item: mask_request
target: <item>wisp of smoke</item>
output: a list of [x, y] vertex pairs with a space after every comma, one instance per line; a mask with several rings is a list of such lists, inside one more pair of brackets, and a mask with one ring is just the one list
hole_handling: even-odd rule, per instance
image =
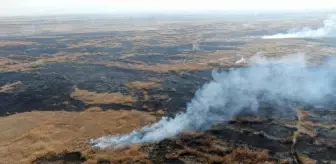
[[324, 21], [324, 26], [317, 29], [313, 29], [309, 27], [307, 27], [300, 29], [293, 29], [289, 31], [287, 32], [289, 33], [280, 33], [273, 35], [267, 35], [262, 37], [262, 39], [272, 39], [291, 38], [315, 38], [332, 37], [336, 37], [336, 16], [334, 15]]
[[131, 144], [160, 141], [168, 137], [173, 137], [186, 130], [203, 130], [209, 128], [214, 125], [228, 121], [234, 116], [246, 109], [257, 111], [260, 103], [265, 102], [270, 103], [280, 110], [284, 105], [287, 100], [303, 103], [319, 103], [335, 94], [335, 89], [333, 84], [336, 78], [336, 58], [332, 58], [317, 67], [310, 67], [306, 64], [305, 55], [296, 55], [273, 59], [268, 59], [259, 56], [252, 59], [249, 67], [243, 68], [232, 69], [228, 71], [221, 71], [215, 70], [212, 72], [213, 80], [201, 87], [195, 94], [194, 98], [187, 105], [186, 111], [178, 114], [173, 118], [164, 117], [158, 122], [152, 125], [134, 131], [129, 134], [117, 136], [107, 136], [88, 141], [92, 146], [100, 148], [106, 148], [110, 147], [115, 148], [122, 147]]

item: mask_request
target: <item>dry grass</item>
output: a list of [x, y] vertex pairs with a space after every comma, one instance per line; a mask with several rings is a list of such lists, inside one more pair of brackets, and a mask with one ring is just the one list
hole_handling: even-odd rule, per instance
[[297, 116], [299, 121], [304, 121], [306, 117], [311, 116], [313, 115], [307, 111], [305, 111], [301, 109], [296, 109]]
[[110, 48], [117, 47], [122, 47], [122, 44], [119, 42], [115, 42], [114, 38], [104, 37], [97, 39], [86, 39], [78, 43], [74, 43], [70, 40], [72, 39], [68, 40], [66, 39], [62, 41], [66, 41], [70, 48], [85, 48], [87, 46], [92, 46], [102, 48], [106, 48], [106, 47]]
[[84, 111], [89, 112], [102, 112], [103, 110], [99, 107], [91, 107], [89, 108], [88, 108]]
[[137, 100], [134, 97], [126, 95], [122, 95], [124, 94], [118, 92], [116, 93], [101, 93], [91, 92], [86, 90], [82, 90], [77, 88], [74, 88], [73, 93], [72, 91], [71, 97], [75, 99], [81, 100], [87, 103], [88, 104], [98, 105], [99, 104], [118, 104], [133, 105], [131, 104]]
[[18, 46], [33, 45], [38, 45], [38, 44], [34, 42], [18, 41], [0, 41], [0, 47], [9, 47]]
[[307, 121], [303, 121], [305, 122], [300, 123], [305, 126], [316, 127], [320, 127], [330, 129], [334, 129], [336, 128], [336, 124], [322, 124], [317, 122]]
[[250, 164], [259, 163], [276, 163], [275, 161], [270, 159], [268, 150], [263, 149], [243, 147], [244, 146], [234, 147], [230, 146], [230, 144], [223, 142], [219, 141], [215, 136], [208, 135], [204, 135], [192, 132], [187, 132], [182, 135], [192, 136], [191, 141], [195, 142], [198, 146], [189, 143], [190, 146], [182, 141], [178, 140], [176, 142], [181, 149], [166, 155], [166, 159], [185, 159], [186, 156], [191, 156], [198, 159], [188, 159], [186, 160], [198, 161], [202, 161], [202, 163], [246, 163]]
[[314, 117], [316, 117], [313, 114], [306, 111], [305, 111], [298, 109], [297, 110], [297, 116], [300, 122], [301, 127], [302, 126], [315, 127], [320, 127], [329, 129], [333, 129], [336, 128], [336, 125], [334, 124], [323, 124], [318, 122], [306, 121], [305, 118], [309, 116]]
[[13, 60], [12, 60], [5, 57], [0, 57], [0, 66], [3, 67], [7, 65], [17, 64], [16, 63], [18, 62]]
[[239, 164], [243, 163], [245, 164], [266, 163], [277, 163], [275, 162], [270, 159], [268, 151], [260, 149], [252, 149], [245, 147], [239, 147], [234, 149], [228, 154], [224, 156], [212, 155], [214, 154], [209, 153], [205, 153], [195, 149], [186, 147], [182, 150], [181, 150], [175, 154], [166, 156], [166, 158], [171, 159], [175, 159], [186, 154], [191, 154], [195, 155], [199, 158], [203, 158], [204, 159], [209, 163], [235, 163]]
[[302, 134], [306, 134], [311, 137], [314, 138], [318, 135], [317, 131], [313, 128], [316, 127], [320, 127], [328, 129], [332, 129], [336, 128], [336, 125], [334, 124], [323, 124], [318, 122], [306, 121], [305, 118], [310, 117], [308, 116], [315, 117], [313, 114], [307, 111], [303, 111], [302, 109], [298, 109], [296, 110], [297, 114], [298, 120], [296, 125], [298, 130], [297, 134], [298, 135], [294, 137], [298, 137], [300, 133]]
[[333, 47], [327, 47], [321, 46], [321, 44], [316, 42], [312, 42], [307, 40], [297, 39], [286, 39], [285, 41], [280, 39], [281, 40], [268, 40], [258, 39], [260, 40], [250, 39], [252, 40], [247, 40], [247, 44], [241, 46], [237, 46], [238, 50], [238, 53], [243, 55], [246, 56], [251, 56], [261, 52], [266, 56], [269, 57], [277, 57], [285, 55], [293, 54], [302, 53], [306, 54], [309, 57], [307, 62], [314, 63], [319, 60], [322, 56], [327, 56], [332, 53], [336, 49]]
[[205, 63], [207, 63], [211, 65], [217, 65], [215, 64], [226, 65], [234, 65], [236, 61], [240, 59], [240, 56], [237, 56], [237, 51], [229, 50], [219, 50], [214, 52], [205, 54], [201, 56], [199, 60]]
[[80, 57], [85, 56], [91, 56], [94, 54], [86, 53], [74, 53], [60, 52], [52, 55], [46, 56], [45, 57], [38, 60], [34, 62], [31, 62], [31, 67], [39, 67], [41, 65], [49, 63], [57, 63], [70, 61], [74, 61], [79, 59]]
[[0, 72], [16, 72], [28, 70], [33, 69], [31, 62], [23, 61], [19, 61], [8, 59], [9, 58], [0, 57]]
[[104, 64], [105, 66], [110, 67], [130, 68], [140, 70], [151, 71], [158, 72], [162, 73], [172, 71], [184, 71], [203, 70], [211, 69], [214, 67], [212, 66], [211, 66], [206, 63], [195, 63], [197, 62], [189, 63], [180, 63], [162, 64], [148, 65], [143, 63], [133, 64], [127, 64], [115, 62], [109, 62]]
[[315, 130], [306, 126], [305, 124], [306, 124], [305, 118], [309, 116], [313, 116], [312, 114], [300, 108], [298, 108], [296, 109], [297, 119], [295, 127], [297, 129], [294, 133], [292, 140], [293, 142], [292, 147], [294, 148], [296, 144], [298, 139], [301, 134], [305, 134], [313, 138], [315, 138], [318, 134], [319, 133]]
[[133, 82], [129, 82], [127, 85], [128, 87], [140, 90], [142, 89], [146, 89], [144, 90], [157, 87], [160, 85], [156, 82], [152, 81], [135, 81]]
[[314, 160], [305, 155], [298, 155], [298, 161], [302, 164], [315, 164], [318, 162]]
[[66, 151], [78, 151], [91, 161], [102, 159], [133, 160], [140, 159], [147, 157], [139, 150], [139, 146], [131, 147], [120, 151], [104, 150], [93, 150], [87, 143], [89, 139], [103, 136], [109, 134], [127, 133], [140, 127], [144, 123], [148, 124], [155, 121], [155, 117], [147, 113], [135, 111], [105, 111], [103, 112], [90, 110], [82, 112], [32, 112], [17, 114], [11, 116], [0, 118], [0, 155], [1, 163], [29, 163], [38, 157], [48, 154], [57, 154]]
[[235, 149], [231, 152], [231, 153], [225, 156], [223, 162], [226, 163], [247, 163], [251, 164], [260, 163], [277, 163], [273, 161], [270, 161], [268, 152], [265, 150], [251, 149], [244, 147], [239, 147]]
[[305, 120], [306, 117], [311, 116], [312, 116], [312, 114], [306, 111], [302, 111], [304, 110], [298, 108], [296, 111], [298, 120], [297, 123], [297, 129], [298, 135], [301, 134], [306, 134], [313, 138], [317, 136], [318, 133], [313, 129], [306, 127], [304, 125], [306, 121]]
[[313, 138], [314, 138], [319, 134], [313, 129], [302, 126], [299, 126], [298, 132], [302, 134], [305, 134]]
[[45, 55], [41, 58], [35, 61], [19, 61], [13, 60], [6, 58], [0, 57], [0, 72], [17, 72], [30, 70], [38, 68], [43, 65], [45, 64], [52, 63], [58, 63], [63, 62], [74, 61], [78, 60], [81, 56], [89, 56], [93, 54], [87, 53], [71, 53], [59, 52], [59, 53], [52, 55]]
[[236, 122], [251, 123], [263, 123], [264, 120], [262, 120], [259, 118], [252, 116], [241, 116], [237, 117], [234, 117], [231, 122], [234, 122], [232, 123]]
[[20, 81], [15, 82], [10, 84], [7, 84], [3, 86], [0, 87], [0, 92], [10, 92], [16, 89], [16, 87], [23, 85], [24, 84]]
[[97, 163], [97, 161], [103, 160], [107, 160], [113, 163], [124, 163], [127, 161], [131, 161], [137, 163], [151, 163], [149, 159], [148, 160], [148, 155], [141, 151], [141, 145], [133, 145], [126, 148], [112, 151], [113, 150], [97, 150], [89, 149], [85, 152], [84, 153], [85, 156], [90, 159], [85, 163]]

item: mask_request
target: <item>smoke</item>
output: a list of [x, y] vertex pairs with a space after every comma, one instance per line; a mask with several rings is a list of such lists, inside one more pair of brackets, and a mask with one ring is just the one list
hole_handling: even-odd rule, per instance
[[307, 27], [300, 29], [293, 29], [288, 31], [288, 33], [280, 33], [273, 35], [267, 35], [262, 37], [262, 39], [270, 39], [289, 38], [315, 38], [332, 37], [336, 37], [336, 15], [334, 15], [324, 21], [324, 26], [317, 29], [313, 29], [309, 27]]
[[204, 130], [216, 124], [228, 121], [234, 116], [246, 109], [257, 112], [260, 104], [264, 102], [271, 103], [276, 109], [281, 110], [288, 101], [303, 103], [319, 103], [329, 98], [335, 94], [335, 89], [333, 84], [336, 78], [336, 58], [332, 58], [317, 67], [313, 67], [306, 65], [305, 55], [299, 54], [292, 56], [288, 56], [276, 59], [269, 59], [259, 56], [252, 58], [249, 67], [233, 69], [226, 71], [215, 70], [212, 72], [213, 80], [200, 88], [195, 94], [194, 98], [187, 105], [186, 111], [178, 114], [173, 118], [164, 117], [158, 122], [152, 125], [144, 127], [129, 134], [118, 136], [107, 136], [90, 140], [90, 144], [95, 147], [102, 148], [110, 147], [115, 148], [122, 147], [131, 144], [160, 141], [168, 137], [172, 137], [186, 130]]
[[192, 51], [199, 51], [200, 49], [198, 42], [194, 42], [192, 45]]

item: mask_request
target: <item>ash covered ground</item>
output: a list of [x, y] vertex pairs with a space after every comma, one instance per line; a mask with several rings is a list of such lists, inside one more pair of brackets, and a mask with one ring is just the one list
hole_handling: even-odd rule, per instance
[[306, 27], [319, 28], [330, 14], [322, 13], [263, 17], [227, 16], [220, 17], [204, 16], [160, 16], [128, 18], [130, 17], [90, 16], [94, 23], [88, 21], [86, 16], [68, 16], [54, 17], [0, 19], [0, 153], [1, 163], [332, 163], [336, 162], [336, 103], [331, 101], [321, 104], [297, 104], [279, 111], [272, 105], [264, 103], [259, 106], [257, 112], [247, 109], [239, 112], [231, 119], [200, 131], [184, 131], [176, 136], [156, 142], [129, 145], [120, 149], [96, 149], [87, 143], [90, 139], [108, 135], [128, 134], [132, 131], [159, 121], [163, 117], [174, 117], [178, 113], [187, 111], [187, 105], [193, 98], [196, 91], [204, 84], [213, 80], [211, 73], [214, 68], [224, 71], [248, 68], [248, 60], [257, 54], [272, 58], [299, 53], [307, 55], [308, 63], [314, 67], [322, 60], [336, 52], [335, 37], [284, 38], [262, 39], [262, 37], [284, 33], [289, 29]]

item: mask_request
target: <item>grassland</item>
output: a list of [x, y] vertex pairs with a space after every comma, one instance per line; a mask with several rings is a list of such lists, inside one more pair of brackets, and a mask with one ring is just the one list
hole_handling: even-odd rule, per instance
[[[326, 107], [319, 109], [312, 107], [292, 111], [292, 117], [278, 113], [271, 107], [260, 107], [259, 115], [243, 116], [239, 115], [232, 121], [215, 126], [204, 132], [186, 132], [178, 136], [154, 143], [131, 146], [121, 150], [99, 150], [91, 148], [87, 143], [89, 139], [111, 134], [123, 134], [152, 123], [164, 116], [171, 116], [184, 110], [198, 88], [211, 79], [211, 71], [214, 67], [223, 69], [246, 66], [252, 56], [262, 54], [268, 57], [277, 57], [290, 54], [305, 53], [312, 64], [336, 51], [336, 46], [333, 39], [285, 39], [263, 40], [260, 36], [282, 32], [295, 27], [318, 27], [323, 21], [325, 14], [311, 16], [284, 16], [280, 18], [265, 19], [261, 17], [251, 19], [240, 17], [152, 17], [123, 18], [106, 16], [74, 16], [36, 18], [32, 20], [28, 18], [0, 19], [0, 102], [0, 163], [100, 163], [251, 163], [295, 163], [336, 162], [335, 111]], [[242, 58], [246, 58], [247, 63], [235, 63]]]
[[114, 159], [117, 155], [121, 159], [133, 158], [134, 155], [141, 155], [141, 152], [134, 148], [120, 152], [114, 152], [109, 150], [95, 152], [87, 143], [88, 139], [99, 137], [105, 134], [111, 134], [126, 133], [145, 125], [155, 121], [155, 117], [147, 113], [134, 111], [100, 111], [96, 109], [87, 109], [87, 111], [81, 112], [38, 112], [38, 111], [19, 114], [0, 119], [1, 125], [1, 138], [0, 149], [1, 163], [31, 163], [38, 157], [48, 154], [56, 154], [68, 151], [69, 152], [77, 151], [82, 153], [89, 161], [100, 160], [100, 158], [109, 159]]

